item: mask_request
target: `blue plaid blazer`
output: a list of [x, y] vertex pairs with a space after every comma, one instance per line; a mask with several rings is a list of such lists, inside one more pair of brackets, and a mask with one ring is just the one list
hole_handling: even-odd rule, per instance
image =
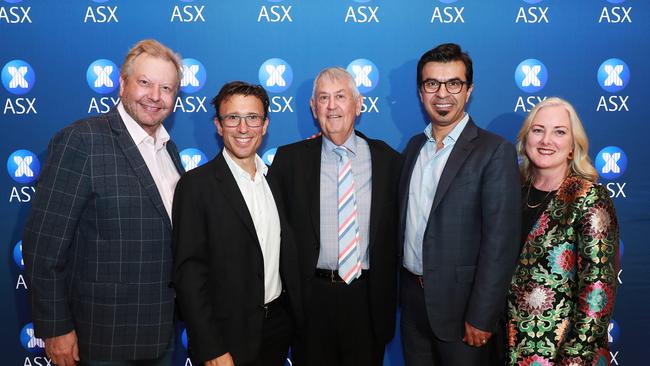
[[[152, 177], [117, 110], [113, 110], [107, 114], [79, 120], [58, 133], [50, 141], [47, 158], [37, 184], [37, 191], [23, 237], [25, 271], [31, 292], [33, 321], [37, 337], [46, 338], [76, 331], [81, 358], [89, 360], [155, 359], [170, 347], [173, 338], [174, 292], [170, 285], [172, 265], [171, 239], [172, 225]], [[179, 172], [183, 171], [176, 146], [169, 140], [166, 147]]]

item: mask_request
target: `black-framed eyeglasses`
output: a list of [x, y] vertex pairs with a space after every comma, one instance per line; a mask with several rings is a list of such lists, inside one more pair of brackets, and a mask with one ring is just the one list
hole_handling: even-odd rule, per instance
[[225, 127], [229, 127], [233, 128], [239, 126], [242, 120], [245, 120], [246, 125], [251, 128], [261, 127], [264, 121], [264, 116], [256, 114], [241, 115], [235, 114], [230, 114], [218, 117]]
[[462, 90], [463, 86], [467, 82], [457, 79], [453, 79], [446, 81], [440, 81], [433, 79], [427, 79], [422, 82], [422, 88], [425, 93], [434, 93], [439, 92], [440, 86], [444, 84], [447, 91], [452, 94], [458, 94]]

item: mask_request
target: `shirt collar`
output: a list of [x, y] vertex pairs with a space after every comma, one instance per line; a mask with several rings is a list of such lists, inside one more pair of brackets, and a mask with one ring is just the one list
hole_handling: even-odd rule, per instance
[[[353, 132], [348, 138], [341, 146], [345, 148], [353, 154], [351, 155], [356, 155], [357, 148], [357, 144], [356, 135], [353, 130]], [[333, 143], [330, 139], [323, 135], [323, 150], [330, 153], [334, 153], [334, 149], [338, 147], [337, 145]]]
[[[460, 121], [452, 130], [446, 137], [445, 140], [450, 139], [455, 142], [457, 140], [467, 124], [469, 120], [469, 115], [465, 112], [463, 117]], [[424, 132], [429, 142], [435, 142], [434, 138], [432, 134], [432, 125], [430, 122], [425, 128]]]
[[[117, 109], [129, 133], [137, 146], [147, 141], [150, 136], [126, 111], [122, 103], [120, 102], [117, 107]], [[165, 146], [170, 139], [170, 136], [162, 124], [157, 129], [154, 137], [155, 149], [159, 150]]]
[[237, 175], [250, 181], [259, 182], [261, 175], [266, 176], [268, 171], [268, 167], [259, 156], [260, 155], [255, 154], [255, 161], [256, 171], [254, 179], [251, 179], [249, 173], [247, 172], [236, 163], [230, 155], [230, 153], [224, 148], [222, 151], [223, 156], [233, 175]]

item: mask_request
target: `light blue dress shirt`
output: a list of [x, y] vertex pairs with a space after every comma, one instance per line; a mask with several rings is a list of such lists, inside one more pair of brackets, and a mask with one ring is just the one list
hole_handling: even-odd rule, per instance
[[466, 112], [461, 120], [443, 140], [443, 148], [436, 152], [437, 143], [433, 137], [431, 124], [427, 125], [424, 132], [428, 139], [421, 149], [413, 169], [409, 186], [407, 213], [406, 221], [403, 264], [406, 269], [415, 274], [423, 275], [422, 249], [424, 234], [439, 181], [447, 161], [458, 138], [470, 119]]
[[[333, 150], [338, 146], [323, 135], [321, 158], [320, 183], [320, 232], [321, 242], [317, 268], [334, 270], [338, 268], [338, 165], [339, 157]], [[350, 157], [352, 164], [351, 168], [354, 179], [358, 215], [357, 215], [360, 238], [359, 247], [361, 255], [362, 269], [369, 269], [368, 256], [368, 241], [370, 212], [372, 168], [370, 150], [366, 140], [353, 134], [341, 145], [351, 152]]]

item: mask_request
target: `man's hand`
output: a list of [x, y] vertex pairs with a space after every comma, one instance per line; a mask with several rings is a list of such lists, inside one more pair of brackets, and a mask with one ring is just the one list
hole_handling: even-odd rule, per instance
[[75, 330], [63, 335], [45, 339], [45, 351], [47, 355], [53, 362], [55, 364], [59, 366], [74, 366], [80, 360], [76, 333]]
[[467, 322], [465, 322], [465, 334], [463, 338], [463, 342], [464, 342], [471, 346], [476, 347], [480, 347], [486, 344], [489, 339], [493, 334], [490, 332], [483, 331], [474, 327]]
[[211, 360], [205, 362], [203, 366], [234, 366], [234, 363], [230, 353], [225, 353], [223, 355]]

